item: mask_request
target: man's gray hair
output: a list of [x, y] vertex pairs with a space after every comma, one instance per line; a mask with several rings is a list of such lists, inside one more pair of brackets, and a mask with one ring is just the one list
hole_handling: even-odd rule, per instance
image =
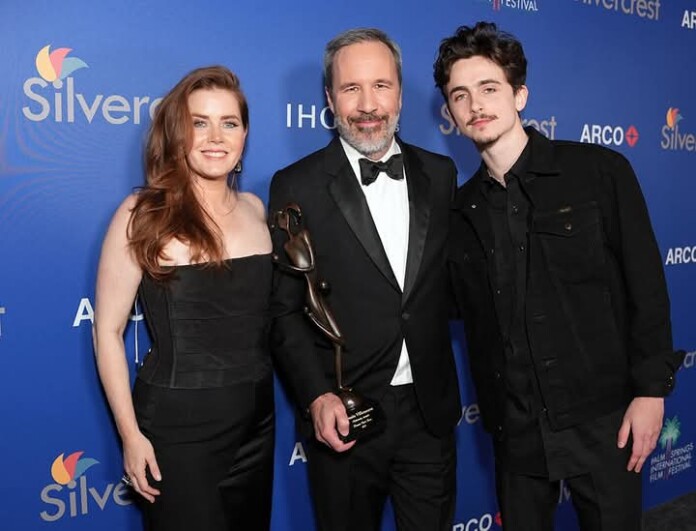
[[324, 55], [324, 75], [325, 85], [329, 92], [332, 90], [333, 80], [333, 66], [336, 54], [340, 49], [353, 44], [364, 42], [380, 42], [386, 45], [392, 53], [395, 60], [399, 85], [402, 85], [402, 60], [401, 51], [398, 45], [384, 32], [375, 28], [355, 28], [344, 32], [338, 35], [327, 44]]

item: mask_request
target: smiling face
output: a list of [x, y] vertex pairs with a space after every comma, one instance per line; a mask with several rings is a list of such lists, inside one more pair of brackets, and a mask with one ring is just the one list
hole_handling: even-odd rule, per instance
[[401, 86], [399, 82], [396, 64], [393, 54], [385, 44], [375, 41], [367, 41], [348, 45], [338, 51], [334, 59], [332, 89], [326, 91], [329, 106], [334, 114], [336, 126], [340, 136], [360, 153], [374, 160], [381, 158], [387, 151], [391, 145], [398, 121], [401, 107]]
[[502, 139], [519, 133], [522, 129], [519, 113], [525, 107], [528, 93], [526, 86], [522, 85], [516, 92], [506, 78], [504, 70], [494, 62], [482, 56], [475, 56], [465, 59], [460, 59], [453, 64], [450, 73], [449, 81], [445, 87], [448, 109], [462, 134], [472, 139], [479, 149], [488, 148]]
[[194, 90], [188, 97], [188, 109], [191, 116], [193, 134], [187, 160], [192, 175], [208, 179], [227, 178], [240, 159], [243, 151], [247, 132], [242, 122], [239, 101], [233, 92], [223, 89], [214, 88]]

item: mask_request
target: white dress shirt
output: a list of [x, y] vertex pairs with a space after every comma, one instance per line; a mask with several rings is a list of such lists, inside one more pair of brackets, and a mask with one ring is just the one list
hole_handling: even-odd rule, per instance
[[[376, 181], [367, 186], [361, 185], [359, 159], [366, 158], [341, 138], [341, 143], [363, 192], [374, 223], [393, 272], [398, 284], [403, 292], [408, 251], [409, 229], [409, 207], [407, 181], [407, 176], [404, 169], [404, 179], [396, 180], [389, 177], [382, 171]], [[400, 356], [396, 370], [391, 381], [391, 386], [413, 383], [409, 357], [405, 341], [403, 341]], [[379, 161], [385, 161], [395, 154], [402, 153], [398, 144], [394, 139], [388, 151]]]

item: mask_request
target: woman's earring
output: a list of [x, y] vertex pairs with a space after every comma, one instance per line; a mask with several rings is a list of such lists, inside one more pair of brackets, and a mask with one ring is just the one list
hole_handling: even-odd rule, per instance
[[234, 173], [238, 174], [242, 172], [242, 164], [241, 160], [239, 160], [233, 170]]

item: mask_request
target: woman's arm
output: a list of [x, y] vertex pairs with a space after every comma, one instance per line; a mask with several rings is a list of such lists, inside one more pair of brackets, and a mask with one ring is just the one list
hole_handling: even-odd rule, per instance
[[133, 258], [128, 244], [127, 231], [132, 208], [135, 203], [135, 196], [129, 196], [120, 206], [114, 215], [103, 244], [98, 270], [93, 335], [98, 371], [123, 444], [125, 472], [131, 477], [133, 488], [151, 502], [159, 492], [148, 484], [144, 471], [148, 465], [155, 480], [161, 480], [152, 445], [141, 433], [136, 421], [131, 395], [130, 381], [123, 336], [142, 275], [142, 270]]

